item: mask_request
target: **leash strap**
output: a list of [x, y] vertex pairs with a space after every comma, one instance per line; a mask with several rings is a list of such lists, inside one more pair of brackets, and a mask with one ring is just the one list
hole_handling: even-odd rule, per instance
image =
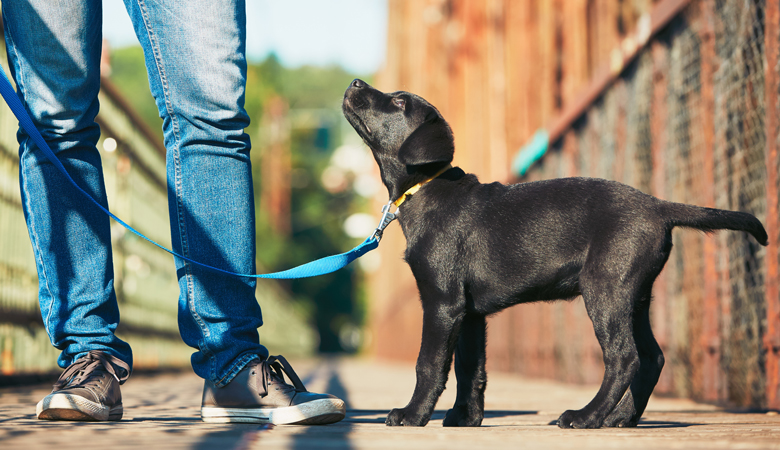
[[74, 181], [65, 168], [38, 131], [3, 69], [0, 67], [0, 93], [18, 120], [21, 126], [37, 146], [53, 164], [79, 192], [105, 213], [135, 235], [176, 257], [191, 263], [213, 271], [232, 276], [239, 277], [281, 279], [290, 279], [312, 277], [327, 274], [342, 268], [369, 251], [377, 248], [381, 234], [374, 233], [362, 243], [348, 252], [323, 258], [283, 271], [265, 274], [241, 274], [218, 268], [196, 261], [163, 246], [152, 240], [120, 219], [104, 207]]

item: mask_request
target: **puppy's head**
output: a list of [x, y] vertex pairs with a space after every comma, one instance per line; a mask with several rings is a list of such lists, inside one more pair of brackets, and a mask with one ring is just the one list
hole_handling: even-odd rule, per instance
[[442, 167], [452, 161], [454, 152], [454, 141], [451, 129], [436, 108], [419, 96], [406, 92], [383, 93], [357, 78], [350, 85], [345, 93], [342, 106], [345, 117], [370, 148], [379, 166], [383, 182], [387, 188], [391, 199], [394, 200], [410, 187], [435, 173]]

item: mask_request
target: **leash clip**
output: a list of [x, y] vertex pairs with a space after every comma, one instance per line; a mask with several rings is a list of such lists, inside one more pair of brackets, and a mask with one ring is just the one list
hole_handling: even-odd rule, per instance
[[382, 207], [382, 215], [379, 224], [369, 239], [375, 238], [380, 241], [384, 230], [391, 222], [397, 218], [397, 214], [391, 213], [390, 209], [394, 202], [390, 201], [386, 205]]

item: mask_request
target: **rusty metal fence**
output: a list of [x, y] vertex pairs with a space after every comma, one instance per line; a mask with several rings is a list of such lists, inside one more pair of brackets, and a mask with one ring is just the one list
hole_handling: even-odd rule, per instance
[[[457, 84], [463, 47], [471, 48], [464, 71], [477, 71], [468, 64], [483, 64], [473, 53], [480, 37], [496, 31], [504, 48], [527, 51], [516, 57], [509, 50], [502, 59], [503, 78], [489, 74], [506, 84], [505, 93], [482, 102], [479, 112], [489, 120], [495, 106], [500, 109], [507, 141], [511, 145], [520, 128], [525, 140], [548, 122], [549, 148], [523, 175], [510, 181], [527, 181], [568, 176], [590, 176], [617, 180], [664, 199], [753, 213], [766, 225], [771, 245], [765, 249], [743, 233], [722, 232], [712, 235], [680, 229], [673, 232], [674, 250], [654, 289], [651, 311], [654, 331], [668, 361], [655, 392], [744, 406], [780, 408], [780, 300], [778, 190], [778, 71], [780, 7], [777, 0], [719, 0], [646, 2], [633, 16], [639, 19], [612, 42], [613, 52], [601, 51], [603, 72], [592, 65], [566, 62], [579, 54], [571, 37], [586, 35], [600, 24], [590, 14], [578, 29], [569, 15], [617, 2], [529, 2], [529, 12], [513, 13], [516, 3], [489, 1], [487, 21], [457, 15], [473, 7], [469, 1], [428, 1], [429, 6], [444, 4], [450, 15], [443, 28], [460, 29], [460, 40], [442, 48], [450, 64], [435, 76], [393, 87], [418, 91], [435, 103], [441, 91], [448, 92], [441, 111], [451, 119], [456, 137], [456, 161], [485, 180], [500, 178], [500, 172], [482, 170], [495, 155], [493, 135], [478, 132], [489, 130], [478, 115], [469, 115], [469, 98], [490, 88]], [[600, 349], [580, 298], [571, 302], [519, 305], [489, 319], [488, 359], [490, 368], [581, 383], [600, 382], [603, 372]], [[419, 347], [419, 338], [400, 349], [395, 339], [386, 346], [381, 343], [391, 329], [418, 327], [418, 310], [405, 300], [414, 292], [403, 269], [395, 268], [398, 287], [374, 280], [380, 302], [375, 317], [378, 337], [375, 351], [384, 356], [411, 358]], [[520, 38], [543, 36], [534, 41], [549, 51], [534, 61], [534, 68], [554, 77], [553, 82], [512, 76], [513, 67], [528, 63], [528, 48], [513, 44], [512, 29], [532, 26], [558, 23], [550, 32], [533, 29]], [[579, 83], [580, 97], [566, 96], [567, 76], [584, 72], [586, 65], [591, 83]], [[539, 90], [523, 97], [538, 113], [513, 107], [513, 91]], [[391, 63], [384, 80], [404, 82], [405, 69]], [[409, 14], [409, 3], [397, 1], [396, 15]], [[491, 22], [490, 7], [504, 13], [504, 21]], [[390, 45], [406, 48], [402, 38], [394, 38], [392, 25]], [[491, 142], [475, 149], [474, 133]], [[437, 75], [450, 87], [429, 87]], [[385, 307], [391, 296], [396, 295], [396, 308]], [[479, 49], [488, 55], [495, 42]], [[480, 148], [492, 150], [490, 156], [477, 153]], [[445, 50], [455, 48], [450, 59]]]
[[[769, 226], [772, 241], [777, 243], [777, 170], [769, 179], [767, 167], [778, 162], [769, 152], [767, 141], [777, 139], [776, 123], [770, 130], [766, 110], [777, 108], [777, 84], [767, 85], [766, 72], [777, 72], [777, 67], [767, 67], [767, 44], [774, 39], [772, 51], [777, 52], [777, 36], [767, 36], [766, 1], [730, 0], [692, 3], [661, 32], [612, 85], [557, 142], [554, 147], [527, 175], [527, 180], [576, 175], [619, 180], [664, 199], [752, 213]], [[675, 231], [673, 253], [654, 290], [653, 324], [668, 362], [657, 392], [756, 406], [776, 405], [776, 374], [777, 346], [768, 333], [769, 326], [769, 304], [777, 304], [777, 294], [767, 291], [768, 266], [773, 264], [775, 278], [778, 256], [776, 243], [767, 251], [743, 234], [723, 232], [713, 237], [690, 231]], [[576, 341], [563, 340], [550, 350], [554, 366]], [[769, 191], [774, 191], [775, 217], [768, 217]], [[567, 315], [566, 307], [559, 307], [569, 321], [583, 322], [584, 316]], [[601, 374], [583, 374], [582, 380], [593, 381]], [[593, 342], [581, 344], [593, 354], [597, 349]], [[775, 89], [774, 97], [766, 95], [765, 89]], [[577, 323], [578, 330], [586, 329], [587, 323]], [[548, 331], [559, 334], [562, 326]]]

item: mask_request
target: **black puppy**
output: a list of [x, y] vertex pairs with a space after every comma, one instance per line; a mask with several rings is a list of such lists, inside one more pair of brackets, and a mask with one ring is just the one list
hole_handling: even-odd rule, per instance
[[453, 133], [436, 108], [417, 95], [404, 92], [385, 94], [356, 78], [345, 92], [342, 112], [373, 152], [391, 200], [401, 205], [399, 220], [407, 241], [405, 259], [415, 276], [423, 308], [423, 337], [416, 368], [417, 384], [408, 406], [392, 410], [386, 420], [387, 425], [426, 426], [444, 388], [454, 353], [457, 382], [457, 400], [444, 419], [444, 426], [480, 426], [483, 417], [486, 376], [485, 368], [486, 316], [518, 303], [573, 298], [581, 294], [603, 352], [605, 375], [596, 397], [581, 410], [564, 412], [557, 421], [561, 428], [589, 428], [637, 425], [658, 379], [665, 360], [650, 328], [649, 310], [652, 284], [668, 259], [672, 245], [671, 230], [678, 225], [708, 231], [727, 229], [750, 232], [761, 244], [767, 245], [767, 235], [761, 223], [751, 214], [719, 210], [663, 201], [622, 184], [601, 179], [569, 178], [511, 185], [478, 183], [477, 177], [450, 166], [454, 151]]

